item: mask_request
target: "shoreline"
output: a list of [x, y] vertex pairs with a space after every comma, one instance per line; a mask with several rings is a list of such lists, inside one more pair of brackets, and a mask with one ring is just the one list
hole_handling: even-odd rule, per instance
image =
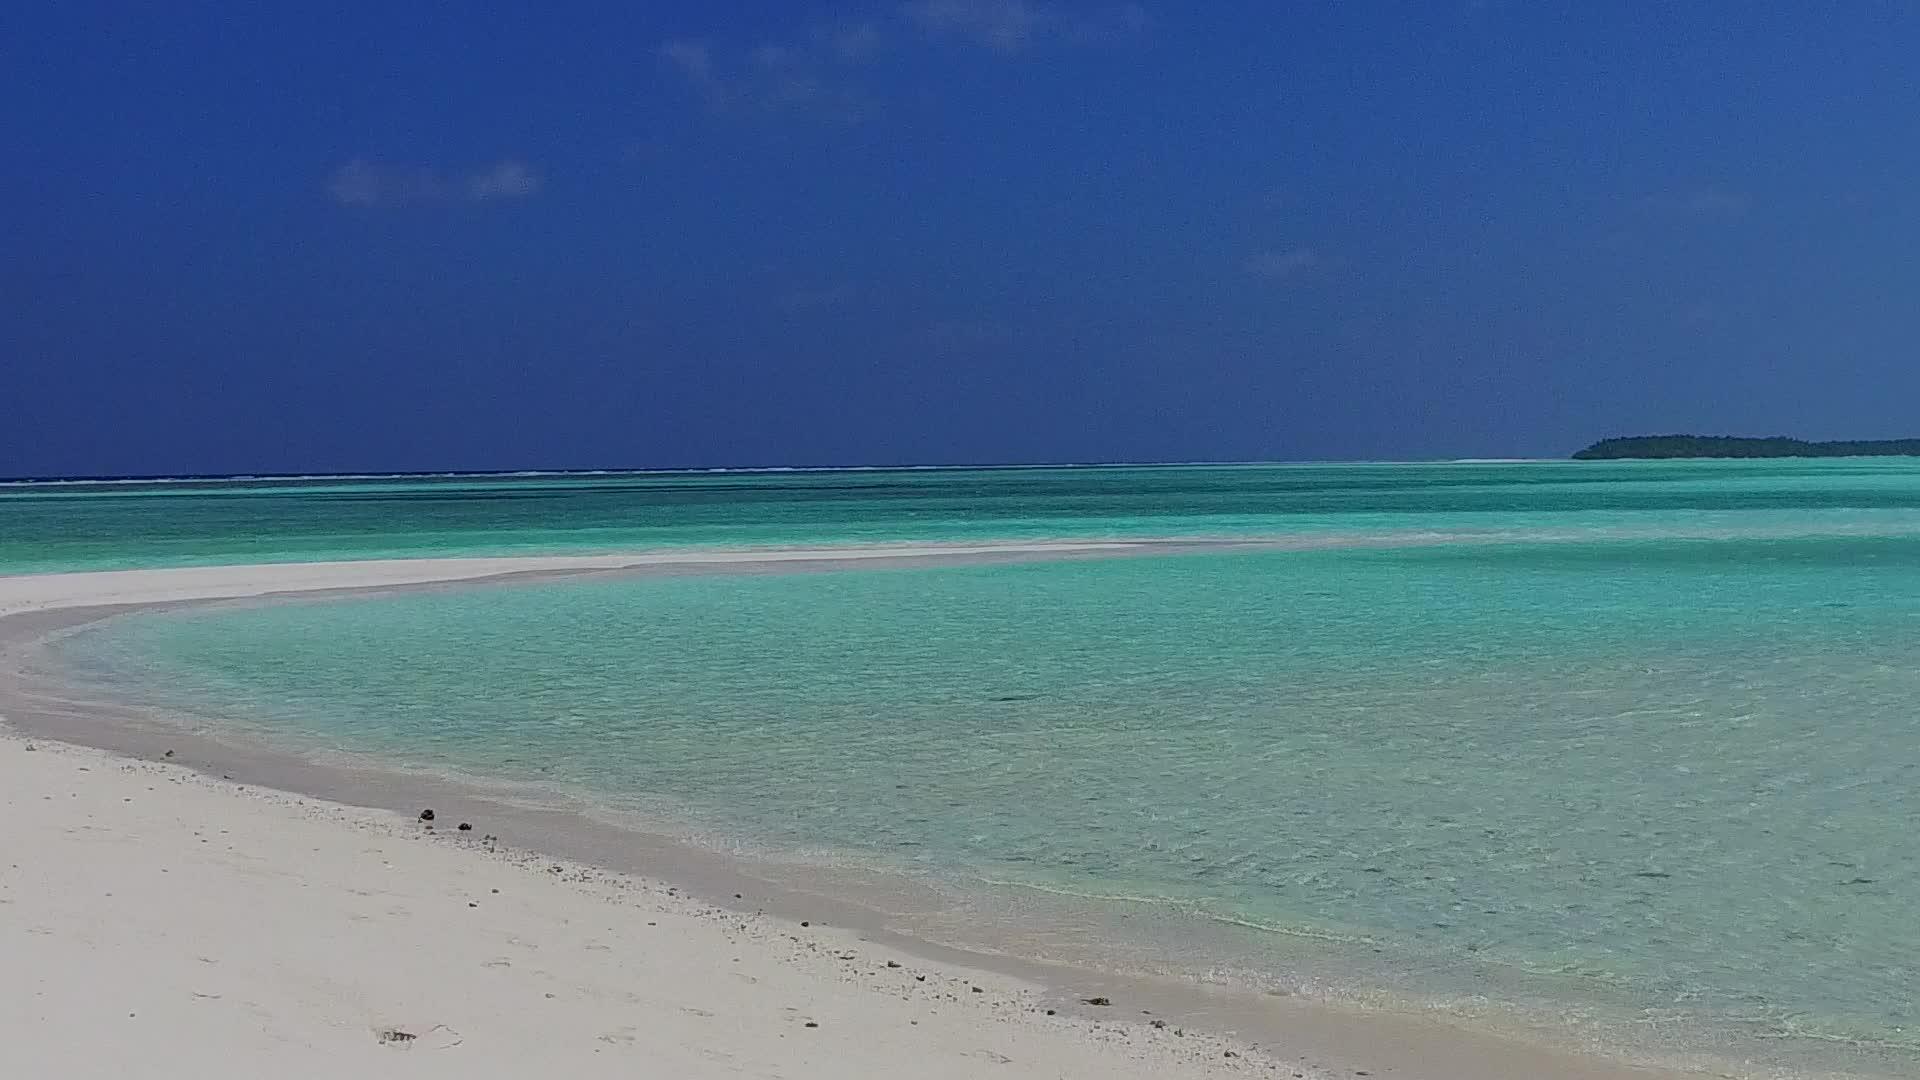
[[[1073, 1024], [1110, 1031], [1120, 1022], [1129, 1039], [1165, 1041], [1165, 1029], [1150, 1026], [1156, 1017], [1189, 1031], [1179, 1042], [1187, 1050], [1205, 1041], [1196, 1032], [1221, 1032], [1217, 1067], [1254, 1065], [1257, 1044], [1277, 1053], [1273, 1061], [1309, 1075], [1302, 1058], [1337, 1075], [1405, 1076], [1436, 1080], [1548, 1076], [1600, 1080], [1707, 1074], [1660, 1071], [1562, 1050], [1438, 1020], [1078, 968], [941, 945], [890, 927], [887, 912], [834, 895], [831, 872], [820, 888], [801, 888], [755, 875], [749, 863], [553, 807], [524, 805], [449, 779], [320, 764], [291, 754], [148, 722], [109, 703], [65, 698], [19, 669], [22, 657], [51, 636], [114, 615], [171, 605], [378, 593], [394, 589], [456, 587], [577, 575], [696, 572], [790, 572], [858, 565], [921, 565], [1013, 559], [1097, 557], [1172, 550], [1174, 545], [1106, 544], [920, 546], [911, 548], [649, 555], [272, 565], [0, 578], [0, 716], [16, 733], [90, 746], [149, 763], [166, 755], [206, 776], [390, 815], [433, 804], [446, 819], [470, 818], [529, 858], [552, 856], [711, 902], [718, 917], [759, 919], [791, 931], [827, 926], [939, 970], [990, 971], [1013, 980]], [[1111, 1008], [1070, 1004], [1088, 996], [1110, 998]], [[909, 906], [939, 903], [931, 893], [900, 898]], [[405, 832], [405, 818], [388, 818], [392, 827]], [[1221, 543], [1181, 547], [1217, 551]]]
[[221, 780], [186, 767], [0, 732], [0, 796], [14, 840], [0, 890], [0, 955], [20, 976], [4, 995], [10, 1060], [34, 1075], [200, 1077], [234, 1074], [504, 1077], [558, 1069], [572, 1076], [626, 1076], [662, 1066], [679, 1076], [777, 1075], [816, 1080], [848, 1075], [1088, 1077], [1270, 1075], [1273, 1062], [1229, 1040], [1057, 1015], [1045, 987], [995, 972], [924, 961], [846, 930], [713, 906], [670, 884], [423, 829], [401, 815]]

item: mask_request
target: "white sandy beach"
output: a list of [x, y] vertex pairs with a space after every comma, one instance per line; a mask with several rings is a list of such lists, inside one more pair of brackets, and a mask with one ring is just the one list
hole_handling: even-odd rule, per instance
[[837, 932], [722, 911], [643, 882], [523, 855], [487, 854], [483, 845], [384, 814], [224, 783], [175, 767], [10, 737], [0, 740], [0, 808], [7, 836], [0, 872], [0, 1037], [9, 1077], [623, 1076], [696, 1077], [1146, 1077], [1240, 1073], [1213, 1041], [1175, 1040], [1142, 1024], [1095, 1029], [1083, 1021], [1045, 1017], [1042, 991], [993, 974], [938, 969]]
[[[1582, 1059], [1466, 1039], [1429, 1054], [1422, 1028], [1357, 1020], [1330, 1042], [1362, 1051], [1337, 1062], [1272, 1037], [1179, 1031], [1125, 1001], [1090, 1006], [1055, 988], [865, 941], [854, 931], [756, 913], [751, 896], [721, 907], [675, 887], [488, 843], [447, 816], [430, 831], [410, 815], [333, 803], [234, 782], [189, 768], [196, 762], [142, 760], [47, 740], [44, 732], [0, 735], [0, 971], [0, 1039], [7, 1076], [280, 1076], [1035, 1077], [1326, 1076], [1611, 1078], [1653, 1075]], [[1105, 545], [975, 545], [800, 552], [384, 561], [52, 574], [0, 578], [0, 632], [36, 614], [68, 609], [696, 563], [1050, 556], [1098, 553]]]

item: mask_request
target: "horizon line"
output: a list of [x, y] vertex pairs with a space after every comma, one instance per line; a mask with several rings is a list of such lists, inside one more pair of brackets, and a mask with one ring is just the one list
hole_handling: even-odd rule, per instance
[[376, 471], [254, 472], [154, 474], [117, 474], [95, 473], [0, 477], [0, 486], [79, 484], [198, 483], [292, 480], [348, 480], [352, 479], [553, 477], [574, 476], [757, 474], [849, 472], [1004, 471], [1020, 470], [1345, 465], [1500, 464], [1545, 463], [1570, 460], [1562, 457], [1437, 457], [1433, 458], [1211, 459], [1168, 461], [1057, 461], [949, 464], [615, 467], [490, 469], [439, 469]]

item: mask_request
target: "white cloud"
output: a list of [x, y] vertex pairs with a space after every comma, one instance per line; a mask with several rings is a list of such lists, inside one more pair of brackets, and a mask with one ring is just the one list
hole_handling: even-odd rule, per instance
[[1091, 10], [1073, 9], [1033, 0], [912, 0], [901, 9], [906, 21], [930, 36], [967, 42], [1006, 55], [1016, 54], [1048, 39], [1085, 44], [1123, 40], [1144, 33], [1150, 21], [1145, 8], [1135, 2]]
[[335, 169], [326, 185], [329, 195], [340, 205], [362, 207], [391, 207], [462, 200], [477, 202], [522, 198], [535, 194], [541, 187], [541, 176], [523, 161], [507, 159], [480, 169], [449, 175], [425, 166], [385, 164], [358, 157]]
[[873, 22], [861, 22], [818, 29], [813, 36], [837, 59], [849, 62], [868, 59], [886, 47], [886, 37]]
[[656, 49], [658, 60], [716, 113], [786, 113], [855, 124], [874, 112], [874, 99], [852, 81], [852, 66], [875, 58], [910, 37], [960, 41], [1010, 56], [1042, 44], [1095, 44], [1137, 37], [1149, 26], [1145, 8], [1135, 4], [1076, 9], [1046, 0], [907, 0], [895, 20], [823, 21], [790, 40], [770, 40], [752, 48], [713, 45], [698, 38], [673, 38]]
[[1070, 41], [1081, 44], [1103, 44], [1123, 42], [1143, 35], [1150, 29], [1152, 20], [1145, 7], [1137, 3], [1126, 3], [1118, 6], [1081, 14], [1068, 18], [1065, 23], [1064, 36]]
[[430, 170], [412, 166], [381, 165], [364, 159], [354, 159], [334, 171], [327, 184], [329, 193], [339, 204], [354, 206], [386, 206], [431, 201], [441, 196], [442, 187], [436, 175]]
[[1319, 264], [1319, 257], [1311, 248], [1296, 247], [1289, 249], [1273, 249], [1259, 252], [1250, 257], [1245, 264], [1246, 271], [1256, 276], [1271, 279], [1289, 278], [1311, 269]]
[[859, 120], [865, 108], [861, 96], [836, 84], [826, 76], [817, 57], [803, 47], [770, 43], [761, 45], [731, 64], [723, 65], [705, 42], [678, 40], [665, 43], [659, 49], [660, 58], [694, 89], [712, 111], [808, 112], [822, 118], [848, 122]]
[[851, 68], [911, 38], [958, 41], [1009, 56], [1046, 43], [1091, 44], [1116, 42], [1141, 35], [1151, 22], [1144, 7], [1134, 2], [1085, 9], [1041, 0], [909, 0], [898, 7], [896, 20], [821, 21], [791, 40], [767, 41], [754, 47], [714, 45], [700, 39], [673, 39], [657, 47], [657, 59], [716, 113], [783, 113], [846, 123], [857, 123], [873, 112], [872, 99], [851, 82]]
[[542, 178], [522, 161], [509, 159], [500, 162], [491, 167], [471, 174], [464, 179], [467, 196], [474, 201], [526, 197], [536, 193], [542, 185]]
[[907, 19], [923, 30], [937, 36], [948, 36], [970, 41], [1002, 53], [1017, 52], [1029, 46], [1044, 20], [1040, 9], [1024, 0], [916, 0], [904, 8]]
[[713, 62], [710, 48], [706, 43], [684, 40], [673, 40], [662, 44], [658, 50], [662, 59], [676, 68], [691, 81], [698, 83], [710, 83], [714, 81]]

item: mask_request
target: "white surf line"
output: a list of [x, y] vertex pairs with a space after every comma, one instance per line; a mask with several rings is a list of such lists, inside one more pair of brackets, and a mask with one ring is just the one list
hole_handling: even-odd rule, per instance
[[263, 595], [349, 588], [375, 588], [463, 581], [520, 573], [637, 569], [652, 566], [743, 566], [825, 561], [837, 562], [1003, 555], [1060, 555], [1113, 553], [1155, 546], [1165, 541], [1046, 542], [872, 546], [744, 550], [659, 550], [605, 555], [464, 557], [272, 563], [73, 572], [0, 576], [0, 616], [78, 607], [243, 598]]

